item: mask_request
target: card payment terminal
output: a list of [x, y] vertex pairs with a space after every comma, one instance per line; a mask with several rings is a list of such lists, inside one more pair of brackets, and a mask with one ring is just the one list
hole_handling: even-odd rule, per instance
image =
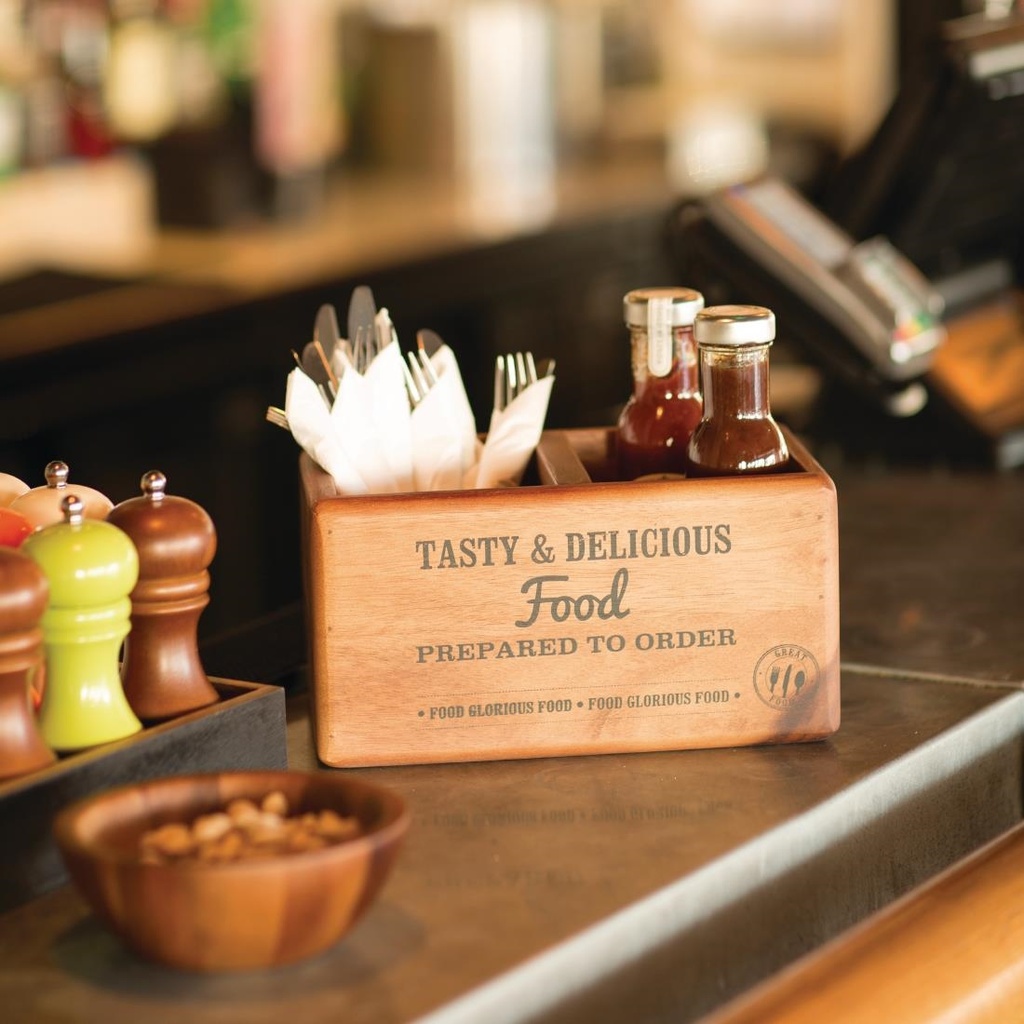
[[707, 303], [738, 302], [766, 305], [777, 313], [780, 339], [787, 337], [828, 371], [878, 400], [890, 414], [904, 416], [918, 412], [928, 399], [922, 380], [945, 336], [942, 299], [916, 267], [881, 235], [857, 243], [787, 183], [770, 176], [681, 203], [673, 213], [670, 234], [675, 262], [686, 283], [704, 292]]

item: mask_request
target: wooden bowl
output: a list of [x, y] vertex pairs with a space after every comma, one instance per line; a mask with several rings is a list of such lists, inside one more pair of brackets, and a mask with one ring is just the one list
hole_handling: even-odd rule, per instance
[[[172, 967], [203, 972], [253, 970], [291, 963], [321, 952], [337, 942], [370, 906], [388, 875], [408, 827], [409, 815], [402, 798], [385, 788], [330, 772], [243, 771], [163, 778], [110, 790], [80, 801], [63, 810], [54, 821], [54, 836], [73, 883], [97, 915], [140, 956]], [[168, 822], [193, 822], [197, 816], [224, 809], [231, 800], [247, 798], [258, 802], [275, 790], [285, 794], [291, 814], [330, 809], [343, 816], [356, 816], [361, 826], [361, 835], [318, 850], [224, 863], [189, 861], [161, 864], [143, 863], [137, 847], [142, 834]]]

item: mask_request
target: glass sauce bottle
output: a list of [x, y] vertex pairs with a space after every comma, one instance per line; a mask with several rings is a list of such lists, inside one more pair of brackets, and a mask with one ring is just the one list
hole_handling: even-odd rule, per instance
[[775, 317], [771, 310], [759, 306], [723, 305], [703, 309], [695, 319], [694, 332], [698, 347], [704, 408], [702, 419], [692, 434], [687, 449], [687, 475], [697, 477], [772, 473], [784, 469], [789, 461], [788, 445], [770, 410], [768, 351], [775, 337]]
[[633, 392], [620, 414], [617, 426], [616, 449], [619, 479], [629, 480], [653, 474], [684, 474], [686, 465], [686, 445], [693, 430], [701, 418], [702, 403], [698, 385], [697, 353], [692, 331], [694, 318], [704, 305], [703, 295], [689, 288], [645, 288], [631, 291], [623, 298], [625, 322], [630, 331]]

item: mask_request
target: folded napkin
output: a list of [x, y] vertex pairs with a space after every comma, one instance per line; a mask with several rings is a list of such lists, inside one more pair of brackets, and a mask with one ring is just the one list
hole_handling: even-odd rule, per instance
[[464, 480], [464, 487], [486, 488], [519, 484], [525, 469], [542, 433], [554, 380], [549, 374], [532, 383], [503, 409], [493, 411], [487, 437], [480, 450], [477, 464], [470, 469]]
[[543, 430], [554, 377], [546, 376], [528, 386], [502, 409], [493, 411], [486, 441], [481, 442], [457, 360], [451, 348], [434, 336], [435, 349], [430, 356], [410, 354], [407, 368], [387, 308], [378, 309], [371, 326], [367, 309], [354, 339], [338, 339], [333, 307], [321, 307], [317, 322], [322, 360], [329, 362], [337, 388], [321, 386], [300, 367], [288, 374], [284, 423], [308, 455], [333, 478], [338, 489], [345, 494], [388, 493], [518, 485]]
[[415, 490], [438, 490], [461, 489], [466, 473], [476, 460], [478, 442], [474, 417], [454, 352], [446, 345], [441, 345], [429, 359], [437, 381], [431, 385], [412, 413], [412, 438]]
[[332, 476], [339, 489], [345, 494], [363, 494], [368, 492], [369, 487], [348, 456], [334, 430], [332, 415], [317, 384], [300, 369], [296, 368], [289, 373], [286, 384], [285, 411], [290, 432], [306, 453], [324, 470]]

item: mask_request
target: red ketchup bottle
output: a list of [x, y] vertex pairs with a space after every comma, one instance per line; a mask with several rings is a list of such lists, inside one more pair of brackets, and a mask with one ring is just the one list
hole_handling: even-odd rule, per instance
[[784, 469], [789, 461], [788, 445], [770, 410], [768, 352], [775, 336], [775, 317], [771, 310], [759, 306], [725, 305], [705, 308], [695, 317], [694, 332], [698, 346], [704, 407], [702, 419], [692, 434], [687, 449], [687, 475], [697, 477], [772, 473]]
[[619, 416], [616, 438], [617, 471], [620, 479], [629, 480], [651, 475], [681, 475], [686, 472], [686, 445], [702, 414], [702, 402], [699, 390], [697, 352], [692, 330], [694, 319], [705, 303], [698, 291], [686, 288], [645, 288], [631, 291], [624, 298], [625, 321], [630, 331], [633, 392]]

